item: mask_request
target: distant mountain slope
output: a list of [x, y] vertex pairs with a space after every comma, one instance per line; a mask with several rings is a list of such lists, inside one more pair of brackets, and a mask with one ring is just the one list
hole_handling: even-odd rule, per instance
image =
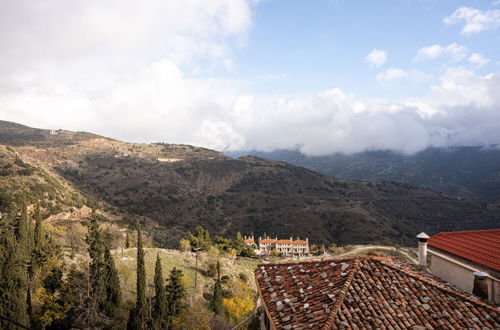
[[334, 177], [378, 182], [383, 181], [392, 181], [409, 184], [444, 193], [451, 196], [470, 198], [487, 201], [500, 201], [500, 149], [486, 149], [478, 147], [455, 147], [457, 148], [441, 149], [431, 148], [413, 155], [405, 155], [387, 151], [376, 151], [359, 153], [351, 155], [337, 154], [318, 157], [308, 157], [296, 151], [288, 151], [284, 150], [266, 153], [260, 152], [245, 152], [229, 153], [230, 156], [237, 157], [244, 154], [250, 154], [272, 160], [284, 161], [298, 166], [302, 166]]
[[[292, 235], [311, 238], [312, 242], [361, 243], [396, 243], [403, 237], [407, 243], [415, 243], [414, 235], [423, 230], [431, 234], [441, 231], [487, 228], [497, 226], [500, 221], [500, 213], [484, 203], [447, 197], [440, 194], [406, 185], [386, 182], [375, 184], [365, 182], [337, 179], [303, 168], [280, 162], [268, 161], [254, 157], [232, 159], [216, 151], [184, 145], [156, 144], [131, 144], [98, 137], [75, 141], [69, 132], [69, 141], [59, 140], [55, 143], [46, 140], [41, 144], [36, 140], [17, 138], [15, 149], [22, 157], [39, 166], [54, 170], [85, 193], [114, 207], [122, 213], [143, 216], [161, 225], [155, 232], [155, 239], [163, 246], [176, 246], [180, 237], [189, 229], [201, 224], [217, 235], [233, 235], [237, 232], [286, 237]], [[6, 144], [10, 141], [8, 137], [0, 142]]]

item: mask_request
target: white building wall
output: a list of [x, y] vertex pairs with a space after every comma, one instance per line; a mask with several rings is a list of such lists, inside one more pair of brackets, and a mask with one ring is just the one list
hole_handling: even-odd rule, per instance
[[[453, 261], [450, 257], [438, 254], [429, 249], [429, 253], [431, 257], [431, 264], [432, 274], [446, 282], [450, 282], [462, 290], [472, 294], [474, 283], [474, 277], [473, 273], [476, 271], [486, 271], [481, 269], [467, 265], [457, 261]], [[489, 300], [495, 304], [500, 304], [500, 279], [490, 278], [489, 277], [488, 282]]]
[[462, 267], [458, 264], [454, 263], [434, 254], [431, 254], [431, 260], [432, 274], [440, 278], [444, 281], [452, 283], [459, 288], [467, 292], [472, 293], [474, 281], [473, 271], [469, 269]]

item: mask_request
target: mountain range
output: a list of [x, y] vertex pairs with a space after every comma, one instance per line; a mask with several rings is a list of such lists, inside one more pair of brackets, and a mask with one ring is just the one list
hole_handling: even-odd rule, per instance
[[450, 148], [429, 148], [415, 154], [408, 155], [391, 151], [370, 151], [352, 154], [335, 153], [330, 155], [309, 157], [295, 150], [281, 150], [270, 152], [247, 151], [226, 153], [230, 156], [237, 157], [250, 154], [267, 159], [287, 162], [295, 165], [304, 167], [334, 177], [375, 182], [388, 181], [400, 182], [443, 193], [450, 196], [480, 200], [488, 202], [500, 202], [500, 149], [495, 147], [463, 146]]
[[[216, 235], [234, 236], [238, 231], [246, 234], [309, 238], [314, 243], [352, 244], [357, 243], [394, 243], [415, 244], [415, 235], [422, 231], [432, 234], [443, 231], [491, 228], [500, 224], [500, 215], [497, 204], [449, 196], [410, 185], [396, 182], [372, 182], [336, 178], [284, 162], [266, 160], [252, 155], [234, 159], [216, 151], [192, 146], [160, 143], [152, 144], [127, 143], [89, 133], [60, 130], [53, 131], [33, 128], [0, 120], [0, 139], [3, 155], [0, 159], [0, 168], [7, 170], [0, 178], [5, 197], [16, 182], [33, 182], [45, 176], [44, 182], [50, 186], [52, 182], [59, 182], [61, 186], [49, 189], [69, 191], [59, 198], [63, 204], [73, 193], [81, 203], [73, 203], [70, 207], [77, 208], [93, 199], [105, 212], [127, 219], [140, 218], [159, 247], [176, 247], [180, 237], [200, 224]], [[34, 169], [30, 174], [12, 166], [16, 161]], [[44, 187], [39, 197], [46, 199], [46, 205], [53, 204], [48, 194], [43, 194]], [[32, 189], [30, 185], [17, 185], [16, 191]]]

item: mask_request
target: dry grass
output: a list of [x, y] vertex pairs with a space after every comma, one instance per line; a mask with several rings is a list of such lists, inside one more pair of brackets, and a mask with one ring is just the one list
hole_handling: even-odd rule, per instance
[[[196, 269], [196, 257], [195, 253], [155, 248], [145, 248], [145, 253], [146, 275], [149, 286], [149, 290], [154, 290], [153, 284], [154, 271], [157, 253], [161, 258], [163, 274], [165, 281], [168, 277], [171, 270], [175, 267], [184, 273], [188, 291], [188, 300], [192, 302], [200, 298], [205, 291], [212, 285], [213, 280], [205, 276], [203, 271], [207, 270], [209, 264], [220, 261], [222, 274], [236, 277], [241, 273], [245, 273], [249, 279], [249, 285], [255, 289], [255, 285], [253, 280], [253, 271], [260, 261], [256, 259], [238, 259], [201, 252], [198, 255], [198, 266]], [[116, 265], [119, 273], [124, 296], [125, 300], [134, 300], [136, 291], [136, 248], [124, 249], [123, 255], [121, 250], [114, 251]], [[197, 277], [196, 289], [194, 285], [195, 279], [195, 273]]]

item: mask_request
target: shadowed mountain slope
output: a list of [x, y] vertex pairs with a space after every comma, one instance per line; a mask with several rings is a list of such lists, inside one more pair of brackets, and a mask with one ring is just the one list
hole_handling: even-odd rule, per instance
[[[218, 235], [234, 235], [237, 231], [259, 235], [308, 237], [314, 242], [333, 242], [342, 244], [375, 242], [380, 243], [397, 243], [403, 237], [408, 244], [413, 243], [415, 235], [422, 230], [432, 234], [442, 231], [492, 228], [500, 222], [498, 211], [485, 203], [453, 198], [419, 188], [392, 182], [375, 183], [337, 179], [303, 168], [280, 162], [263, 160], [255, 157], [229, 158], [216, 151], [184, 145], [158, 144], [131, 144], [85, 134], [86, 139], [75, 139], [69, 132], [67, 142], [61, 135], [55, 144], [46, 135], [42, 140], [17, 135], [14, 149], [30, 163], [55, 171], [83, 192], [116, 208], [122, 213], [147, 217], [160, 225], [154, 232], [155, 240], [163, 246], [176, 246], [179, 238], [187, 231], [200, 224]], [[13, 145], [8, 133], [2, 132], [0, 137], [8, 135], [0, 143]]]

